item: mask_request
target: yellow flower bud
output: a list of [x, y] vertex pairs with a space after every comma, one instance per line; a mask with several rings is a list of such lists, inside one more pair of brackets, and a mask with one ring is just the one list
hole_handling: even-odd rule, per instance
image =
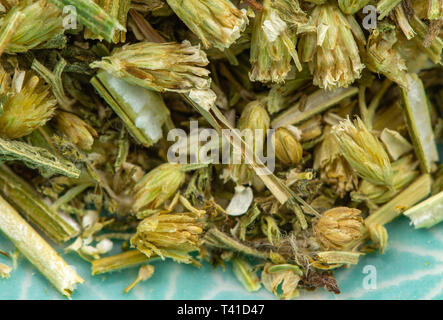
[[213, 0], [209, 1], [193, 0], [167, 0], [168, 5], [187, 26], [193, 32], [199, 37], [205, 48], [213, 46], [222, 50], [231, 46], [240, 36], [242, 31], [244, 31], [248, 23], [248, 19], [245, 10], [240, 10], [228, 0]]
[[159, 91], [190, 92], [195, 95], [202, 91], [209, 89], [211, 80], [208, 76], [210, 72], [204, 68], [209, 62], [205, 53], [197, 46], [193, 46], [186, 40], [181, 43], [170, 42], [166, 43], [141, 42], [133, 44], [128, 44], [113, 51], [112, 55], [105, 57], [100, 61], [92, 62], [91, 68], [100, 68], [110, 73], [115, 77], [122, 79], [134, 85], [140, 86], [150, 90]]
[[132, 207], [135, 212], [142, 210], [154, 209], [158, 208], [168, 199], [175, 194], [178, 189], [185, 181], [185, 174], [184, 170], [181, 170], [181, 166], [178, 164], [165, 163], [152, 170], [148, 173], [135, 185], [134, 190], [135, 193], [133, 206]]
[[58, 112], [55, 118], [56, 122], [56, 126], [58, 130], [65, 134], [70, 140], [73, 144], [77, 145], [81, 148], [86, 150], [90, 150], [94, 142], [94, 138], [98, 136], [96, 130], [84, 121], [77, 116], [71, 113], [67, 112]]
[[338, 125], [334, 126], [332, 131], [339, 145], [341, 152], [353, 169], [364, 179], [376, 185], [384, 185], [393, 190], [393, 173], [390, 161], [386, 152], [378, 138], [369, 131], [361, 120], [358, 118], [352, 123], [349, 119], [341, 121]]
[[348, 248], [356, 240], [363, 236], [365, 229], [364, 221], [360, 215], [360, 210], [354, 208], [342, 207], [336, 207], [325, 212], [318, 221], [315, 222], [313, 226], [314, 234], [322, 247], [327, 250], [333, 249], [338, 250], [343, 250]]
[[193, 213], [178, 213], [164, 214], [158, 213], [146, 218], [138, 225], [136, 234], [131, 240], [131, 245], [134, 246], [149, 257], [156, 254], [163, 258], [168, 257], [180, 262], [189, 263], [193, 260], [188, 253], [194, 251], [198, 251], [200, 247], [200, 236], [203, 232], [204, 223], [198, 221], [198, 218]]
[[275, 144], [275, 154], [278, 160], [282, 163], [286, 165], [291, 166], [298, 164], [302, 159], [303, 151], [302, 146], [299, 141], [299, 135], [295, 128], [291, 127], [280, 127], [275, 131], [273, 143]]
[[310, 70], [313, 75], [313, 83], [321, 88], [332, 90], [339, 87], [346, 87], [360, 77], [364, 66], [361, 62], [358, 46], [353, 34], [352, 26], [345, 15], [341, 12], [336, 3], [331, 1], [324, 4], [315, 6], [312, 12], [311, 17], [317, 29], [317, 33], [309, 33], [304, 36], [302, 47], [303, 50], [302, 57], [303, 62], [308, 62]]
[[[245, 107], [238, 121], [238, 129], [241, 131], [246, 130], [250, 130], [252, 141], [252, 151], [257, 155], [262, 154], [264, 147], [267, 132], [270, 126], [270, 118], [263, 104], [259, 101], [252, 101]], [[234, 164], [229, 166], [232, 179], [239, 184], [245, 184], [250, 183], [254, 175], [253, 170], [245, 164]], [[256, 130], [260, 130], [261, 131], [256, 134]]]
[[47, 122], [53, 115], [57, 102], [50, 90], [39, 77], [30, 72], [16, 71], [12, 81], [8, 74], [0, 66], [0, 78], [1, 82], [0, 93], [0, 105], [2, 109], [0, 113], [0, 137], [11, 139], [19, 138], [28, 135], [33, 131]]

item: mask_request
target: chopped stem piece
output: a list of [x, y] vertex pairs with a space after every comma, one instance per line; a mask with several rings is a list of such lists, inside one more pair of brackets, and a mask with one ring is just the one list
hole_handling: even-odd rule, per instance
[[210, 246], [222, 249], [233, 250], [237, 252], [240, 252], [246, 255], [253, 256], [259, 258], [266, 259], [269, 255], [268, 253], [259, 251], [255, 249], [251, 248], [235, 239], [229, 236], [216, 228], [212, 228], [206, 233], [204, 241]]
[[64, 69], [66, 67], [67, 63], [62, 57], [55, 67], [54, 72], [52, 72], [48, 69], [35, 58], [33, 62], [31, 68], [39, 74], [45, 81], [51, 85], [53, 93], [60, 105], [67, 110], [71, 112], [71, 107], [75, 100], [68, 98], [65, 94], [61, 77]]
[[50, 208], [41, 198], [31, 186], [13, 172], [5, 165], [0, 165], [0, 193], [16, 208], [34, 224], [54, 241], [60, 243], [67, 241], [79, 233], [79, 229], [77, 229], [60, 216], [55, 209]]
[[379, 13], [378, 21], [379, 20], [381, 20], [388, 15], [391, 10], [399, 4], [402, 0], [382, 0], [378, 2], [377, 6], [377, 10]]
[[404, 212], [404, 215], [411, 219], [411, 224], [413, 224], [415, 229], [422, 228], [429, 228], [437, 224], [443, 220], [443, 192], [439, 192], [439, 193], [420, 203]]
[[432, 180], [429, 174], [424, 174], [415, 180], [412, 184], [390, 201], [384, 205], [364, 220], [366, 225], [376, 224], [383, 225], [390, 222], [400, 215], [400, 214], [428, 196], [431, 191]]
[[272, 121], [271, 126], [275, 128], [287, 125], [294, 125], [309, 119], [315, 115], [325, 111], [329, 108], [335, 105], [341, 101], [358, 93], [358, 88], [352, 87], [347, 88], [339, 88], [334, 91], [318, 90], [310, 95], [308, 96], [303, 110], [300, 110], [301, 103], [299, 102], [278, 116]]
[[130, 250], [125, 252], [115, 255], [95, 260], [92, 261], [92, 275], [96, 275], [111, 272], [128, 268], [134, 267], [146, 262], [151, 261], [158, 260], [161, 258], [155, 255], [149, 258], [144, 254], [137, 250]]
[[4, 198], [0, 197], [0, 230], [30, 262], [53, 284], [56, 289], [64, 295], [69, 297], [74, 290], [75, 285], [84, 281], [59, 255], [18, 213]]
[[58, 158], [47, 150], [42, 148], [36, 147], [20, 141], [5, 140], [0, 138], [0, 159], [3, 161], [7, 161], [18, 160], [24, 162], [29, 167], [33, 169], [38, 169], [43, 176], [49, 176], [53, 174], [62, 174], [69, 177], [76, 178], [80, 177], [80, 170], [76, 168], [74, 164], [64, 159]]
[[80, 22], [87, 27], [94, 33], [104, 38], [108, 42], [112, 41], [117, 31], [126, 31], [124, 27], [113, 17], [111, 17], [108, 13], [92, 0], [49, 0], [49, 2], [53, 3], [62, 10], [67, 6], [71, 6], [75, 7]]
[[408, 89], [402, 88], [404, 106], [404, 111], [407, 119], [409, 132], [414, 145], [416, 155], [419, 160], [422, 171], [430, 174], [433, 163], [439, 160], [431, 122], [430, 113], [430, 107], [428, 103], [428, 99], [421, 80], [416, 74], [411, 74], [407, 75], [408, 81]]

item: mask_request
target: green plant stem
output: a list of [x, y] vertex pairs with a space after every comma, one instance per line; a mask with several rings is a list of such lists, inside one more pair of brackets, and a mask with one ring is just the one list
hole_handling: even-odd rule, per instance
[[144, 254], [137, 250], [130, 250], [125, 252], [115, 255], [99, 259], [92, 261], [92, 275], [96, 275], [111, 272], [128, 268], [134, 267], [146, 262], [151, 261], [159, 260], [161, 258], [155, 255], [149, 258]]
[[416, 229], [421, 228], [429, 228], [437, 224], [443, 220], [443, 192], [439, 192], [439, 193], [420, 203], [415, 206], [404, 212], [404, 215], [410, 218], [412, 223]]
[[89, 0], [48, 0], [62, 10], [67, 6], [71, 6], [75, 7], [77, 12], [79, 21], [94, 33], [104, 38], [108, 42], [112, 41], [116, 32], [119, 31], [126, 31], [126, 29], [113, 17], [109, 15], [97, 4], [93, 1]]
[[417, 203], [428, 196], [431, 191], [432, 180], [430, 175], [424, 174], [418, 178], [409, 186], [395, 197], [372, 214], [365, 220], [365, 225], [376, 224], [383, 225], [390, 222]]
[[4, 198], [0, 196], [0, 230], [15, 246], [54, 286], [60, 292], [64, 295], [69, 297], [74, 290], [75, 285], [84, 281], [59, 255], [18, 213]]
[[51, 239], [57, 243], [62, 243], [72, 238], [80, 232], [66, 221], [53, 209], [46, 205], [40, 197], [30, 185], [14, 173], [5, 165], [0, 165], [0, 193], [16, 208]]

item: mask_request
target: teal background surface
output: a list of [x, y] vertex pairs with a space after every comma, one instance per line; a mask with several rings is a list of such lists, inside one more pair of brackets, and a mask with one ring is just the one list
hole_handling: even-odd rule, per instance
[[[337, 271], [336, 275], [341, 291], [340, 295], [329, 293], [322, 289], [311, 292], [301, 291], [299, 299], [443, 299], [443, 223], [429, 230], [414, 230], [406, 217], [401, 217], [387, 226], [389, 234], [388, 248], [384, 255], [375, 254], [367, 255], [361, 258], [359, 264], [346, 269]], [[187, 265], [173, 263], [172, 261], [154, 262], [155, 273], [151, 279], [138, 285], [127, 295], [122, 290], [136, 278], [138, 269], [134, 268], [106, 275], [90, 276], [90, 264], [74, 254], [62, 254], [66, 261], [85, 279], [85, 283], [78, 286], [71, 299], [275, 299], [275, 297], [264, 289], [254, 293], [248, 293], [235, 278], [229, 265], [224, 273], [220, 268], [214, 269], [206, 263], [200, 269]], [[9, 279], [0, 279], [0, 299], [64, 299], [22, 255], [19, 260], [17, 269], [13, 270]], [[369, 275], [362, 272], [367, 264], [375, 267], [377, 288], [372, 290], [364, 288], [365, 278]], [[13, 245], [0, 235], [0, 250], [10, 252], [14, 250]], [[0, 255], [0, 262], [11, 266], [11, 260]]]

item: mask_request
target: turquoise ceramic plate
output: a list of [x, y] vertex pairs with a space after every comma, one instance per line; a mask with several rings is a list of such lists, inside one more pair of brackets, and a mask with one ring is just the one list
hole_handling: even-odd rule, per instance
[[[359, 264], [348, 269], [337, 271], [336, 276], [342, 292], [339, 296], [320, 290], [313, 292], [301, 292], [300, 299], [443, 299], [443, 223], [429, 230], [413, 230], [407, 218], [401, 217], [388, 226], [389, 238], [389, 247], [384, 255], [367, 255], [360, 260]], [[154, 263], [156, 270], [154, 276], [146, 282], [136, 286], [130, 294], [124, 294], [123, 289], [134, 280], [137, 274], [137, 268], [123, 271], [104, 276], [91, 277], [89, 264], [72, 254], [63, 256], [85, 280], [84, 284], [79, 286], [72, 296], [73, 299], [275, 299], [263, 288], [255, 293], [247, 293], [235, 278], [230, 268], [224, 272], [220, 269], [214, 269], [206, 263], [200, 270], [192, 266], [175, 264], [169, 261]], [[22, 257], [19, 261], [17, 269], [12, 272], [10, 279], [0, 279], [0, 299], [63, 299], [39, 273], [35, 268]], [[0, 236], [0, 250], [13, 252], [13, 246]], [[0, 262], [11, 265], [9, 260], [0, 255]]]

